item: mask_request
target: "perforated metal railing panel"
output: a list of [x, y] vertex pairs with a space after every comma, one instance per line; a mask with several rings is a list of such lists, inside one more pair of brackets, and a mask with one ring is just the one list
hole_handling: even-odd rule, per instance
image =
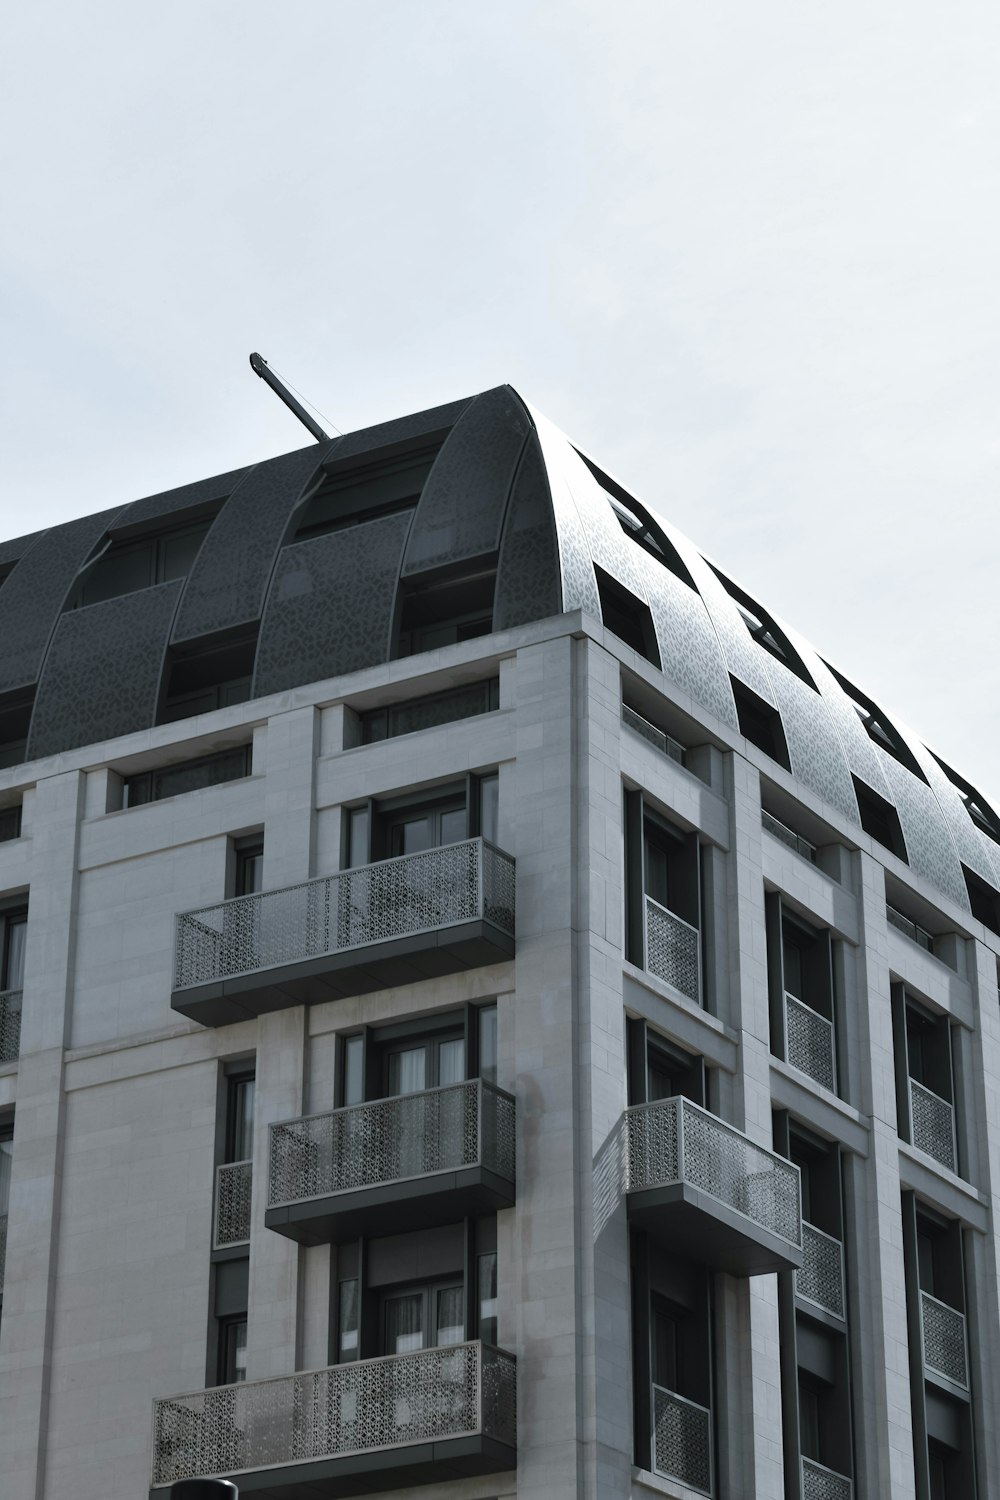
[[241, 897], [177, 915], [174, 988], [178, 989], [356, 948], [481, 917], [513, 935], [515, 915], [515, 864], [511, 857], [481, 838], [410, 854], [291, 886]]
[[805, 1221], [802, 1225], [803, 1265], [795, 1273], [795, 1290], [797, 1295], [839, 1318], [845, 1318], [845, 1300], [843, 1247], [840, 1241]]
[[515, 1170], [515, 1102], [510, 1095], [482, 1079], [384, 1099], [270, 1125], [269, 1204], [272, 1206], [480, 1164], [513, 1181]]
[[950, 1103], [911, 1078], [910, 1084], [912, 1144], [952, 1171], [956, 1170], [954, 1111]]
[[670, 984], [683, 994], [699, 1003], [701, 998], [700, 970], [700, 935], [697, 929], [680, 917], [660, 905], [648, 895], [645, 902], [646, 918], [646, 968], [648, 972]]
[[803, 1500], [852, 1500], [853, 1490], [852, 1479], [827, 1468], [813, 1460], [803, 1457], [802, 1462], [802, 1490]]
[[801, 1244], [800, 1183], [798, 1168], [777, 1154], [757, 1145], [741, 1132], [689, 1100], [679, 1096], [626, 1110], [626, 1185], [628, 1192], [685, 1180], [796, 1247]]
[[712, 1492], [713, 1465], [712, 1460], [712, 1420], [710, 1410], [654, 1384], [654, 1470], [663, 1476], [676, 1479], [707, 1494]]
[[214, 1248], [219, 1249], [248, 1242], [250, 1237], [252, 1194], [252, 1160], [219, 1165], [216, 1170], [214, 1226]]
[[0, 1063], [16, 1061], [19, 1055], [21, 1024], [22, 990], [0, 991]]
[[966, 1319], [961, 1312], [940, 1301], [925, 1291], [920, 1292], [924, 1366], [967, 1390], [969, 1386], [966, 1329]]
[[786, 1058], [788, 1063], [825, 1088], [834, 1091], [836, 1083], [835, 1066], [834, 1033], [832, 1022], [786, 991], [785, 998], [786, 1030]]
[[334, 1366], [327, 1369], [209, 1389], [154, 1402], [152, 1480], [154, 1487], [190, 1477], [220, 1475], [482, 1433], [514, 1447], [516, 1440], [516, 1374], [514, 1357], [490, 1346], [474, 1342]]

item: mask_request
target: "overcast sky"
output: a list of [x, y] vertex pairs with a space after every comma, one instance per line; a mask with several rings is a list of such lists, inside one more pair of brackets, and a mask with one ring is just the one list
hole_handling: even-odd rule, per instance
[[247, 366], [257, 348], [343, 431], [508, 381], [880, 702], [901, 716], [989, 795], [1000, 796], [997, 744], [1000, 414], [1000, 7], [993, 3], [634, 0], [488, 4], [474, 0], [174, 1], [167, 5], [38, 3], [5, 9], [0, 31], [0, 535], [11, 536], [296, 448], [309, 438]]

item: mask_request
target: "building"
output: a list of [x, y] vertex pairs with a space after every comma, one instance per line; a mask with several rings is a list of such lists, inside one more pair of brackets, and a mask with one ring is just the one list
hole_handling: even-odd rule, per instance
[[7, 1249], [0, 1336], [0, 1466], [3, 1500], [132, 1500], [194, 1473], [230, 1475], [257, 1500], [419, 1493], [454, 1500], [715, 1495], [720, 1500], [983, 1500], [1000, 1490], [1000, 1438], [989, 1377], [1000, 1365], [995, 1195], [1000, 1187], [1000, 821], [978, 792], [504, 386], [9, 543], [0, 552], [1, 1163]]

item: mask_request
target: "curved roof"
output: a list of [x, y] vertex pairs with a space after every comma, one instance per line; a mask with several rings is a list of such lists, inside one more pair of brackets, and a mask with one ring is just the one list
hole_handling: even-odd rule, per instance
[[[794, 777], [860, 827], [863, 803], [895, 810], [908, 864], [967, 911], [970, 907], [966, 870], [1000, 892], [1000, 844], [982, 830], [994, 817], [971, 787], [944, 769], [923, 743], [830, 669], [805, 641], [717, 571], [685, 537], [643, 507], [506, 385], [474, 396], [3, 544], [0, 548], [0, 718], [23, 727], [27, 760], [183, 717], [185, 700], [170, 684], [221, 691], [238, 678], [235, 702], [388, 661], [409, 615], [433, 620], [442, 600], [462, 601], [462, 579], [485, 600], [495, 575], [491, 617], [483, 628], [503, 629], [574, 609], [646, 633], [644, 653], [709, 713], [737, 731], [763, 722]], [[150, 567], [145, 583], [87, 603], [86, 580], [130, 550]], [[157, 547], [186, 528], [194, 551], [181, 566], [163, 562]]]

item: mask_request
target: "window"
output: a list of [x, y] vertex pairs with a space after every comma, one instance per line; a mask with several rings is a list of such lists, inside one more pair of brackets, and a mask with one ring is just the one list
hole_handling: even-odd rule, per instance
[[396, 656], [403, 657], [484, 636], [491, 632], [497, 567], [494, 563], [456, 576], [406, 583], [401, 588], [400, 620]]
[[927, 778], [903, 739], [884, 712], [870, 698], [855, 687], [833, 667], [826, 663], [828, 668], [844, 692], [870, 738], [878, 747], [904, 765], [911, 773], [926, 783]]
[[498, 840], [499, 784], [497, 772], [465, 778], [464, 782], [437, 789], [436, 794], [417, 793], [347, 810], [344, 820], [344, 868], [356, 868], [390, 858], [417, 853], [481, 836], [492, 842]]
[[968, 893], [972, 915], [992, 932], [1000, 935], [1000, 895], [982, 879], [963, 864], [962, 868]]
[[0, 1123], [0, 1310], [2, 1310], [4, 1279], [4, 1259], [7, 1236], [7, 1222], [12, 1161], [13, 1139], [13, 1130], [10, 1123]]
[[258, 626], [246, 631], [226, 634], [207, 644], [203, 641], [194, 648], [172, 648], [170, 652], [165, 692], [157, 723], [167, 723], [247, 701], [250, 696], [256, 651]]
[[171, 580], [185, 577], [190, 570], [210, 527], [213, 516], [194, 523], [177, 526], [158, 534], [127, 538], [115, 537], [107, 539], [99, 556], [89, 564], [71, 600], [70, 608], [87, 606]]
[[816, 930], [787, 911], [779, 893], [768, 892], [765, 898], [771, 1047], [774, 1054], [823, 1087], [835, 1092], [837, 1081], [836, 1033], [834, 1020], [832, 946], [829, 932]]
[[27, 910], [22, 908], [0, 913], [0, 991], [19, 991], [23, 989], [24, 962], [27, 930]]
[[225, 1161], [231, 1163], [251, 1160], [253, 1156], [255, 1077], [253, 1073], [232, 1075], [228, 1080], [228, 1102]]
[[893, 985], [892, 993], [898, 1128], [901, 1138], [951, 1171], [959, 1171], [952, 1050], [952, 1029], [947, 1015], [934, 1013], [908, 996], [902, 985]]
[[133, 807], [249, 776], [252, 768], [252, 747], [248, 744], [218, 753], [144, 772], [127, 777], [124, 782], [124, 807]]
[[590, 471], [605, 494], [623, 531], [688, 587], [697, 591], [688, 569], [652, 514], [611, 477], [601, 470], [581, 450], [575, 450]]
[[972, 821], [978, 828], [995, 842], [1000, 843], [1000, 819], [985, 798], [969, 783], [962, 778], [939, 758], [934, 756], [939, 766], [959, 794]]
[[293, 540], [300, 541], [403, 510], [411, 510], [415, 508], [440, 446], [437, 442], [411, 452], [347, 467], [339, 467], [326, 471], [303, 509]]
[[495, 677], [446, 692], [414, 699], [365, 712], [360, 715], [362, 744], [367, 744], [493, 711], [499, 708], [499, 678]]
[[464, 1290], [461, 1281], [455, 1283], [417, 1287], [385, 1295], [382, 1300], [383, 1352], [388, 1355], [411, 1353], [424, 1348], [458, 1344], [465, 1340], [464, 1306]]
[[736, 706], [740, 732], [745, 738], [787, 770], [791, 770], [787, 744], [779, 712], [731, 675], [730, 679]]
[[259, 893], [263, 888], [264, 856], [263, 839], [240, 841], [235, 846], [234, 896], [241, 896]]
[[247, 1331], [247, 1319], [238, 1317], [222, 1320], [220, 1332], [220, 1384], [230, 1384], [244, 1381], [246, 1377]]
[[706, 1101], [706, 1077], [703, 1057], [686, 1052], [651, 1029], [643, 1019], [629, 1017], [627, 1021], [628, 1063], [628, 1095], [630, 1105], [651, 1103], [683, 1095], [704, 1108]]
[[0, 696], [0, 768], [16, 765], [25, 760], [26, 748], [34, 700], [34, 689], [27, 691], [20, 691]]
[[652, 617], [648, 607], [608, 574], [595, 565], [595, 569], [603, 622], [607, 629], [658, 669], [661, 664]]
[[732, 600], [750, 635], [758, 645], [794, 673], [811, 689], [818, 690], [802, 659], [780, 627], [767, 611], [713, 565], [709, 564], [727, 593]]
[[247, 1361], [248, 1257], [218, 1259], [212, 1266], [212, 1318], [210, 1329], [207, 1379], [209, 1384], [233, 1384], [246, 1380]]
[[642, 791], [625, 791], [626, 872], [626, 958], [675, 988], [699, 1005], [703, 1002], [701, 916], [701, 853], [697, 831], [683, 833], [646, 805]]
[[896, 809], [885, 799], [855, 776], [852, 776], [863, 830], [874, 840], [902, 860], [908, 863], [904, 838]]
[[496, 1250], [477, 1257], [478, 1325], [478, 1336], [483, 1342], [493, 1345], [497, 1343], [497, 1260]]
[[13, 840], [19, 838], [21, 834], [22, 812], [22, 805], [18, 804], [0, 809], [0, 842]]

